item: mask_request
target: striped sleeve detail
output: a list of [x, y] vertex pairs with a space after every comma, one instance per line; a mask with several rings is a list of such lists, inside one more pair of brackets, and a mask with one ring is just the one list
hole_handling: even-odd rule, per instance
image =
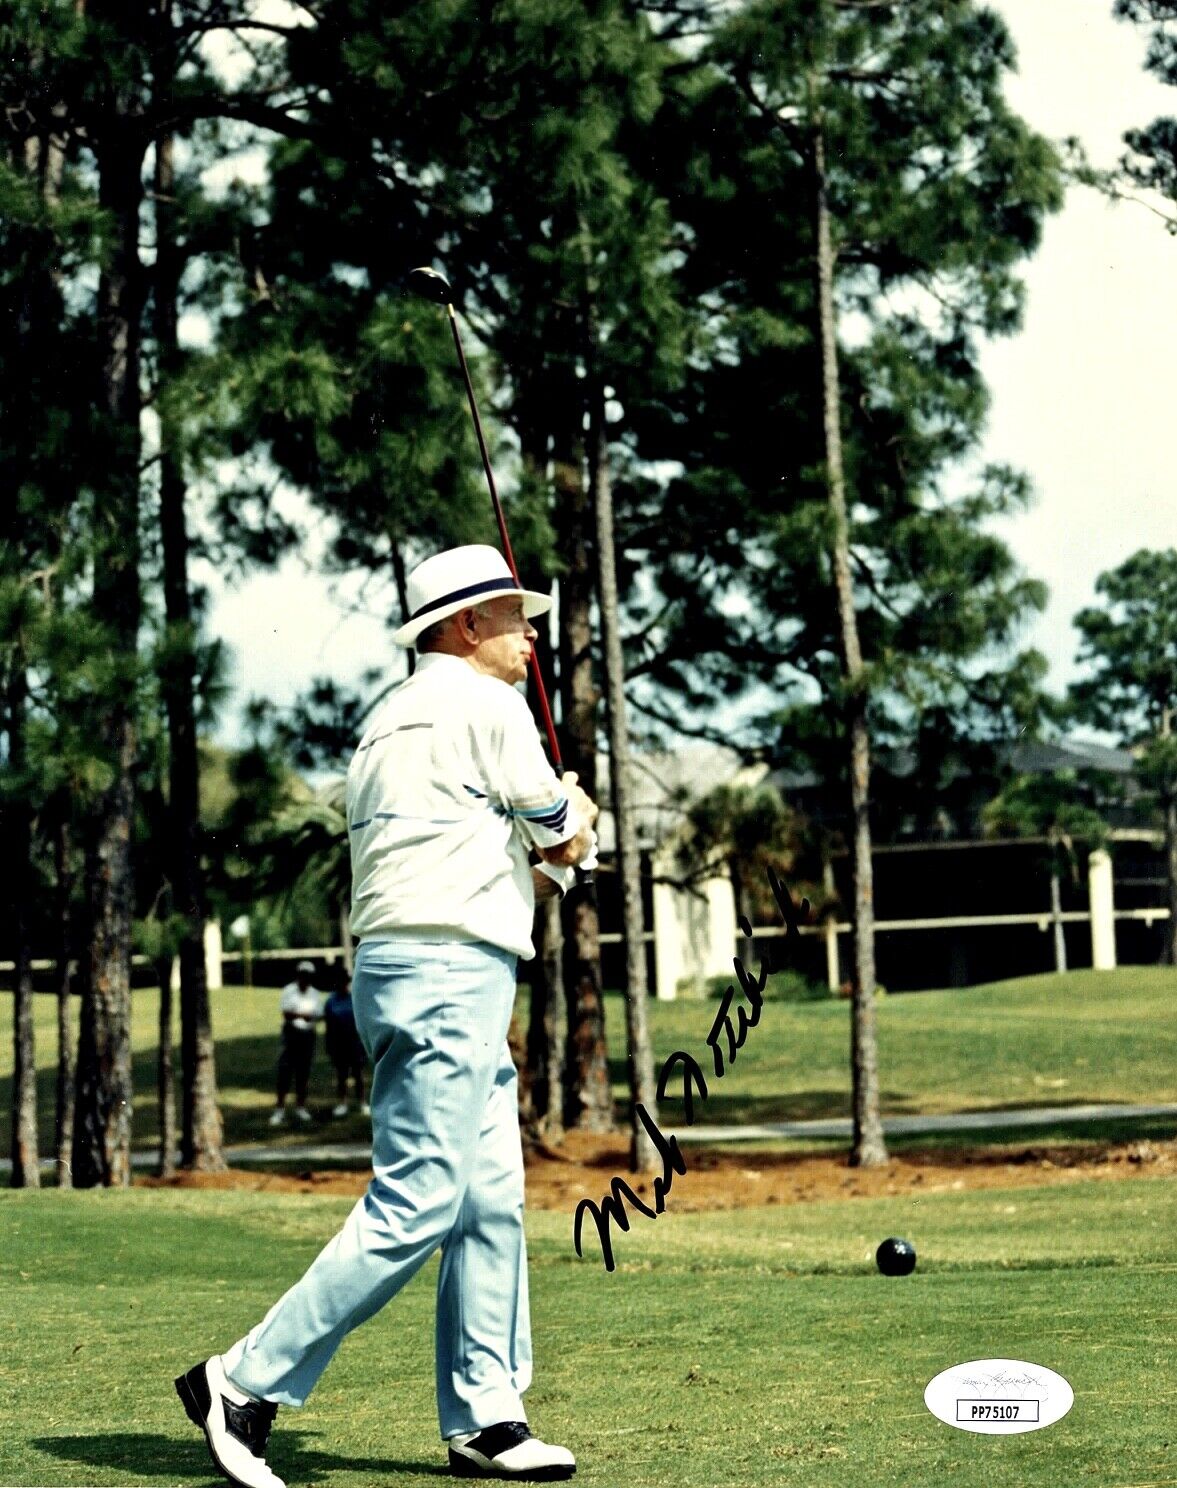
[[563, 831], [567, 822], [569, 802], [564, 796], [548, 806], [529, 809], [515, 809], [510, 812], [512, 816], [518, 817], [557, 833]]

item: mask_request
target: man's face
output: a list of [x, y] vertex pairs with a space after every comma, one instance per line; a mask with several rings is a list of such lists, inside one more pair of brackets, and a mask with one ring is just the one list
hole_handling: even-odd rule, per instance
[[487, 601], [472, 617], [478, 638], [476, 649], [469, 659], [476, 669], [511, 684], [525, 680], [529, 660], [532, 654], [532, 643], [538, 633], [524, 615], [522, 598], [510, 596]]

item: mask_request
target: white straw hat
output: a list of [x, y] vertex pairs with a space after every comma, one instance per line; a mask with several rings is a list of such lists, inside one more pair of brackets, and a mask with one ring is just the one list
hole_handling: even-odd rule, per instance
[[522, 597], [525, 617], [530, 618], [548, 612], [552, 603], [550, 596], [520, 588], [501, 553], [493, 546], [476, 544], [446, 550], [422, 562], [408, 576], [406, 588], [410, 619], [393, 634], [393, 643], [406, 647], [413, 646], [421, 633], [436, 623], [485, 600], [506, 597]]

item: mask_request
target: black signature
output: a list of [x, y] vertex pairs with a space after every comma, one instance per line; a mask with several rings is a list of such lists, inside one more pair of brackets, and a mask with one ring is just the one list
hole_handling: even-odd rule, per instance
[[[761, 957], [758, 977], [751, 974], [737, 956], [733, 963], [746, 1005], [737, 1003], [733, 1022], [732, 1005], [737, 994], [731, 985], [726, 990], [706, 1041], [711, 1050], [716, 1078], [722, 1078], [747, 1039], [748, 1031], [759, 1024], [768, 974], [785, 969], [799, 937], [799, 924], [808, 922], [810, 907], [808, 899], [795, 906], [787, 889], [769, 867], [768, 880], [786, 927], [784, 955]], [[641, 1102], [636, 1104], [635, 1113], [662, 1159], [663, 1172], [653, 1180], [654, 1207], [644, 1202], [623, 1178], [615, 1177], [600, 1204], [586, 1198], [580, 1201], [575, 1212], [573, 1238], [577, 1256], [582, 1256], [582, 1230], [585, 1214], [591, 1215], [597, 1231], [606, 1271], [616, 1270], [609, 1225], [614, 1221], [620, 1231], [628, 1232], [630, 1225], [626, 1204], [652, 1220], [664, 1211], [666, 1196], [672, 1188], [675, 1174], [684, 1175], [687, 1167], [676, 1137], [666, 1137]], [[708, 1094], [707, 1082], [699, 1063], [689, 1054], [678, 1050], [665, 1060], [658, 1079], [657, 1096], [661, 1101], [677, 1067], [681, 1067], [682, 1093], [686, 1125], [695, 1124], [694, 1094], [705, 1100]], [[741, 932], [751, 940], [753, 932], [745, 917], [738, 918]]]

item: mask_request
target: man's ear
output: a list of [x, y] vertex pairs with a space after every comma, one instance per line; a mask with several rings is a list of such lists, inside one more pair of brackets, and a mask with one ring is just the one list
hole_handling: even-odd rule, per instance
[[456, 617], [458, 633], [464, 641], [472, 645], [476, 644], [478, 640], [477, 616], [475, 608], [472, 607], [459, 611]]

